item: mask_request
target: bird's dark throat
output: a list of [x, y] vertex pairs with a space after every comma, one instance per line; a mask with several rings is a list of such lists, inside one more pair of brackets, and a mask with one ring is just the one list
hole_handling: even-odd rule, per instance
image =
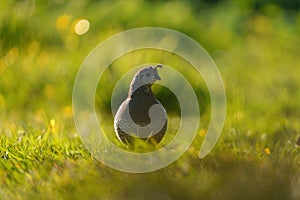
[[144, 85], [135, 90], [133, 93], [130, 97], [133, 98], [138, 96], [149, 95], [151, 95], [149, 96], [153, 95], [153, 93], [151, 89], [151, 86], [154, 84], [147, 84], [145, 85]]

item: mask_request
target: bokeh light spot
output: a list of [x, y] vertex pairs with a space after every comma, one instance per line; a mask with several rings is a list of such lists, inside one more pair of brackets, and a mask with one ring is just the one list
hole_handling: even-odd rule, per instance
[[75, 25], [75, 33], [79, 35], [83, 35], [84, 34], [89, 30], [90, 26], [90, 25], [89, 21], [85, 19], [82, 19], [78, 21]]
[[61, 15], [56, 21], [56, 28], [59, 30], [65, 30], [68, 26], [70, 22], [70, 18], [71, 18], [69, 15], [65, 14], [63, 15]]

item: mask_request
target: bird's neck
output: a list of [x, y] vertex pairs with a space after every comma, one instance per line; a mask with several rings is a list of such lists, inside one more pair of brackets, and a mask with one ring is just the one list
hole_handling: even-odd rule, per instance
[[145, 95], [153, 95], [153, 93], [151, 89], [152, 84], [146, 84], [136, 89], [131, 87], [129, 91], [129, 97], [133, 98], [131, 97], [133, 97]]

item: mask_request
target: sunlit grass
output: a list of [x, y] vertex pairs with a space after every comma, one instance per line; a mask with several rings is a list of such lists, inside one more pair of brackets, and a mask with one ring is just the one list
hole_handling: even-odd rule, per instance
[[[11, 132], [2, 133], [0, 141], [1, 145], [1, 179], [2, 199], [10, 198], [15, 199], [29, 198], [40, 199], [48, 199], [50, 194], [58, 198], [78, 199], [87, 197], [108, 198], [122, 198], [141, 197], [147, 194], [151, 196], [159, 194], [175, 198], [180, 197], [201, 198], [217, 198], [225, 193], [231, 198], [241, 198], [243, 194], [245, 198], [256, 197], [266, 198], [285, 197], [288, 193], [288, 184], [297, 166], [299, 150], [295, 149], [292, 145], [271, 151], [264, 147], [264, 141], [258, 136], [251, 139], [258, 141], [252, 146], [235, 132], [226, 142], [223, 138], [212, 153], [206, 159], [198, 160], [198, 144], [194, 144], [182, 158], [166, 168], [155, 172], [142, 175], [122, 173], [107, 167], [91, 157], [76, 135], [67, 136], [63, 133], [54, 133], [50, 129], [46, 131], [17, 129]], [[276, 188], [276, 192], [269, 193], [267, 189]], [[252, 195], [251, 191], [262, 191]], [[231, 190], [233, 184], [237, 193]], [[53, 122], [49, 122], [49, 127], [53, 126]], [[138, 147], [143, 149], [143, 144]]]

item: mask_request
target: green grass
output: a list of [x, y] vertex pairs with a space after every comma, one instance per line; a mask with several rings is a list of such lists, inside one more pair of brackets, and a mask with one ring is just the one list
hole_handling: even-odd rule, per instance
[[212, 153], [203, 160], [197, 158], [198, 151], [197, 142], [179, 160], [167, 167], [158, 171], [145, 174], [130, 174], [116, 171], [105, 166], [91, 156], [81, 143], [80, 139], [75, 135], [69, 135], [49, 130], [42, 131], [31, 129], [25, 132], [20, 129], [1, 135], [1, 199], [97, 199], [101, 198], [110, 199], [152, 198], [159, 195], [169, 197], [173, 199], [188, 198], [192, 199], [201, 198], [249, 199], [253, 198], [262, 199], [286, 199], [290, 194], [290, 182], [298, 168], [299, 160], [299, 149], [295, 149], [293, 144], [283, 147], [282, 143], [271, 147], [271, 154], [264, 152], [265, 141], [258, 137], [240, 135], [232, 130], [226, 138], [222, 138]]
[[[300, 149], [296, 144], [300, 131], [300, 70], [299, 53], [300, 15], [298, 10], [284, 10], [274, 2], [269, 4], [260, 3], [257, 8], [249, 1], [213, 4], [163, 1], [148, 2], [136, 1], [132, 4], [103, 1], [82, 1], [72, 2], [54, 1], [42, 3], [38, 2], [33, 6], [27, 1], [1, 1], [0, 6], [0, 199], [180, 199], [291, 199], [300, 186], [295, 184], [300, 163]], [[113, 85], [124, 71], [131, 66], [146, 62], [168, 62], [190, 79], [200, 102], [199, 106], [203, 113], [197, 137], [187, 152], [177, 161], [165, 168], [154, 172], [143, 174], [131, 174], [117, 171], [106, 166], [91, 156], [84, 146], [75, 128], [72, 116], [72, 89], [76, 73], [87, 54], [100, 42], [116, 33], [132, 28], [144, 26], [160, 26], [180, 31], [195, 39], [207, 49], [219, 68], [224, 81], [227, 97], [227, 113], [224, 127], [221, 137], [211, 153], [203, 159], [198, 158], [199, 149], [209, 124], [210, 110], [209, 94], [203, 81], [193, 78], [194, 71], [187, 64], [172, 55], [164, 55], [160, 52], [136, 52], [116, 61], [106, 73], [103, 81], [108, 85], [99, 85], [95, 99], [99, 112], [106, 117], [105, 129], [114, 141], [109, 99]], [[74, 23], [81, 18], [87, 18], [91, 24], [89, 31], [81, 36], [74, 34]], [[172, 96], [168, 91], [158, 87], [156, 91], [162, 102], [168, 102]], [[170, 120], [173, 124], [177, 123], [176, 112], [170, 114]], [[67, 16], [62, 26], [58, 26], [58, 19], [63, 16]], [[178, 106], [174, 101], [167, 107], [172, 112], [172, 106]], [[171, 133], [175, 131], [176, 126], [169, 129]]]

